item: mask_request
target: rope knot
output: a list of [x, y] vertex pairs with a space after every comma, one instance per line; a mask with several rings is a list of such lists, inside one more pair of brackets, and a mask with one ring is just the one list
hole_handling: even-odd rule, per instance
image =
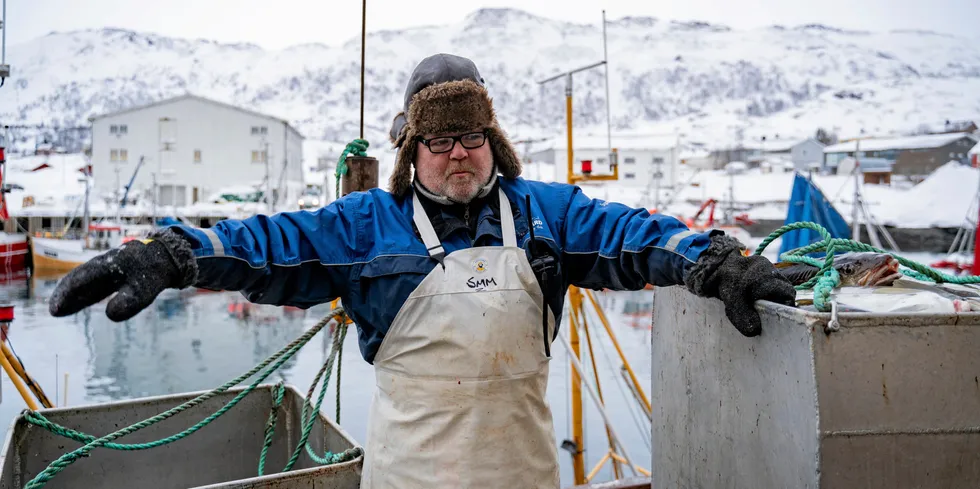
[[336, 179], [336, 191], [335, 198], [340, 199], [340, 183], [342, 176], [348, 173], [348, 167], [345, 161], [349, 155], [366, 157], [368, 156], [366, 151], [369, 146], [369, 142], [363, 139], [357, 138], [347, 144], [341, 154], [339, 158], [335, 173]]

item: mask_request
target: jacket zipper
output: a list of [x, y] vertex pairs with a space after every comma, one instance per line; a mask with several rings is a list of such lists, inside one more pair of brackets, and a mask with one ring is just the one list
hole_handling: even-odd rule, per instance
[[[464, 220], [467, 231], [470, 229], [470, 225], [469, 221], [470, 217], [470, 209], [469, 204], [466, 204], [464, 208]], [[470, 247], [475, 243], [475, 238], [471, 238]], [[473, 234], [475, 235], [475, 231]]]

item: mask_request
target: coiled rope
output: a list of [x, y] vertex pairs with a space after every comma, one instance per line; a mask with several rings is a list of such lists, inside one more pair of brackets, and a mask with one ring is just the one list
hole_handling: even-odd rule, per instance
[[[900, 269], [904, 275], [920, 280], [931, 281], [936, 283], [973, 284], [980, 283], [980, 276], [969, 275], [963, 276], [955, 276], [938, 271], [920, 263], [851, 239], [833, 238], [825, 228], [814, 222], [805, 221], [786, 225], [774, 231], [762, 241], [755, 251], [754, 255], [760, 255], [766, 247], [776, 239], [790, 231], [808, 229], [816, 231], [821, 235], [822, 239], [809, 245], [785, 252], [779, 258], [784, 261], [809, 264], [820, 269], [815, 276], [795, 288], [799, 290], [814, 289], [814, 306], [818, 311], [827, 312], [831, 310], [830, 296], [833, 290], [840, 285], [840, 274], [833, 266], [834, 255], [838, 252], [872, 252], [890, 254], [908, 269]], [[818, 252], [825, 252], [823, 260], [807, 256]]]

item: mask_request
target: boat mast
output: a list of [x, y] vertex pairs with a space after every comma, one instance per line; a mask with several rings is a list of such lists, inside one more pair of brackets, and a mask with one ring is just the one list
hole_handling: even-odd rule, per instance
[[90, 193], [91, 161], [89, 160], [83, 168], [83, 175], [85, 188], [84, 199], [84, 215], [82, 224], [83, 228], [84, 243], [84, 247], [87, 248], [90, 246], [89, 237], [89, 229], [91, 216], [90, 211], [89, 199]]
[[7, 27], [6, 25], [7, 21], [6, 10], [6, 0], [2, 0], [2, 18], [0, 18], [0, 87], [2, 87], [6, 78], [10, 76], [10, 67], [5, 60], [6, 34]]

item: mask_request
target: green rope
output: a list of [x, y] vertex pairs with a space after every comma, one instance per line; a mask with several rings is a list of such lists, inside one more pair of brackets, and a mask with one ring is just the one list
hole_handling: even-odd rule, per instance
[[336, 384], [336, 407], [335, 414], [336, 418], [335, 422], [339, 425], [340, 424], [341, 396], [340, 398], [341, 380], [342, 352], [343, 352], [342, 347], [338, 353], [337, 365]]
[[[327, 361], [321, 369], [321, 373], [325, 371], [327, 375], [323, 376], [323, 383], [313, 413], [320, 412], [320, 411], [326, 392], [332, 366], [337, 354], [343, 343], [343, 339], [346, 335], [347, 329], [347, 325], [345, 319], [340, 317], [338, 326], [334, 334], [332, 351]], [[300, 441], [283, 471], [290, 470], [299, 457], [303, 446], [308, 453], [312, 451], [307, 442], [307, 441], [314, 424], [316, 417], [311, 413], [309, 420], [305, 420], [309, 397], [311, 396], [316, 384], [315, 380], [312, 384], [308, 395], [304, 402], [304, 407], [301, 419], [304, 425], [304, 429]]]
[[347, 174], [348, 168], [346, 161], [348, 155], [359, 156], [368, 156], [366, 151], [369, 146], [369, 141], [362, 139], [355, 139], [347, 144], [340, 156], [335, 174], [336, 178], [336, 191], [335, 193], [336, 199], [340, 199], [340, 186], [342, 175]]
[[269, 418], [266, 425], [264, 442], [260, 457], [258, 469], [258, 476], [264, 475], [264, 469], [267, 453], [272, 443], [278, 416], [279, 408], [282, 404], [285, 390], [284, 384], [281, 381], [275, 385], [275, 391], [272, 408], [271, 407]]
[[[346, 316], [342, 307], [338, 307], [298, 338], [244, 374], [215, 389], [159, 414], [99, 438], [70, 429], [51, 422], [37, 411], [25, 411], [25, 420], [57, 434], [85, 444], [81, 447], [58, 458], [26, 485], [24, 489], [35, 489], [43, 486], [61, 471], [96, 448], [101, 447], [120, 450], [141, 450], [161, 446], [181, 439], [199, 430], [231, 409], [292, 356], [335, 317], [345, 326], [334, 331], [334, 348], [323, 368], [328, 369], [342, 346], [342, 338], [346, 333]], [[203, 402], [231, 388], [256, 374], [271, 364], [271, 368], [263, 373], [251, 384], [219, 410], [193, 426], [177, 434], [153, 442], [130, 444], [111, 443], [116, 439], [174, 416]], [[328, 463], [335, 463], [353, 459], [362, 454], [360, 448], [353, 448], [330, 457]], [[310, 422], [305, 425], [301, 442], [283, 473], [291, 468], [306, 442], [314, 424]], [[271, 441], [270, 429], [274, 429], [276, 415], [271, 413], [266, 434], [266, 443], [259, 461], [259, 472], [264, 471], [264, 456]], [[281, 389], [277, 386], [276, 398], [273, 402], [273, 413], [275, 413], [281, 403]], [[317, 404], [318, 411], [323, 394]]]
[[[329, 378], [330, 366], [325, 364], [317, 374], [305, 399], [302, 413], [301, 414], [301, 424], [313, 423], [314, 418], [311, 412], [309, 420], [307, 420], [308, 411], [311, 407], [314, 413], [319, 411], [327, 389], [327, 382]], [[328, 451], [322, 456], [313, 451], [312, 447], [306, 444], [306, 450], [307, 454], [311, 459], [320, 464], [330, 464], [330, 462], [336, 455]], [[339, 334], [334, 336], [334, 350], [338, 351], [338, 362], [343, 349], [338, 348], [338, 344], [342, 345], [344, 339], [346, 335], [347, 327], [346, 321], [342, 321], [338, 326]], [[326, 373], [322, 387], [320, 392], [316, 406], [310, 406], [308, 400], [313, 397], [313, 390], [319, 378]], [[338, 393], [337, 400], [337, 404], [339, 407], [340, 398]], [[337, 363], [338, 375], [340, 371], [340, 364]], [[339, 374], [337, 384], [339, 389]]]
[[[854, 240], [838, 238], [832, 238], [829, 232], [817, 223], [807, 221], [788, 224], [774, 231], [761, 242], [754, 254], [760, 255], [764, 249], [776, 239], [788, 232], [795, 230], [811, 229], [818, 232], [822, 239], [809, 245], [785, 252], [779, 258], [784, 261], [809, 264], [820, 269], [814, 277], [795, 288], [799, 290], [814, 289], [814, 306], [818, 311], [826, 312], [831, 309], [830, 296], [834, 288], [840, 285], [839, 272], [833, 268], [834, 255], [839, 251], [848, 252], [871, 252], [889, 254], [898, 260], [900, 264], [908, 268], [900, 271], [905, 275], [916, 279], [938, 283], [967, 284], [980, 284], [980, 276], [953, 276], [936, 270], [917, 262]], [[825, 257], [822, 261], [806, 255], [817, 252], [825, 252]]]

